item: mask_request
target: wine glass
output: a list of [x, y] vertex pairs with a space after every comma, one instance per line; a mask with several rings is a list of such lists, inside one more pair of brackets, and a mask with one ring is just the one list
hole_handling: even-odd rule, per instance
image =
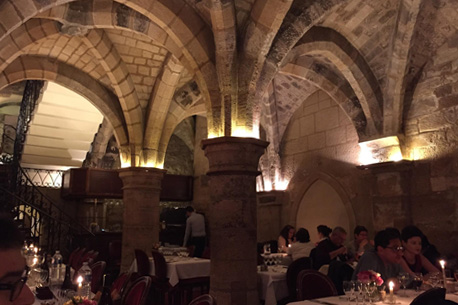
[[354, 295], [355, 287], [355, 283], [351, 281], [343, 281], [343, 285], [342, 287], [345, 294], [348, 300], [349, 305], [352, 298]]
[[429, 281], [430, 285], [434, 288], [438, 286], [440, 282], [440, 280], [439, 273], [437, 272], [431, 274], [428, 281]]
[[402, 293], [399, 295], [402, 297], [407, 297], [406, 290], [406, 286], [409, 281], [409, 274], [404, 272], [400, 272], [398, 276], [398, 280], [401, 286]]
[[423, 283], [423, 277], [422, 273], [415, 273], [415, 275], [413, 277], [413, 288], [417, 291], [419, 291]]
[[48, 280], [48, 276], [49, 274], [48, 270], [40, 268], [36, 268], [35, 271], [36, 276], [35, 280], [37, 287], [43, 287], [47, 286]]

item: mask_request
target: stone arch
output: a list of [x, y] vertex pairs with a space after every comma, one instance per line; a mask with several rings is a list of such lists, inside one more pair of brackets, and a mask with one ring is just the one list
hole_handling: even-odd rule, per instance
[[95, 80], [90, 78], [84, 73], [75, 68], [57, 61], [46, 59], [48, 58], [33, 56], [26, 56], [18, 58], [9, 65], [0, 75], [0, 89], [17, 82], [28, 79], [35, 79], [52, 81], [68, 88], [83, 96], [93, 103], [96, 108], [103, 114], [113, 127], [115, 136], [117, 141], [120, 146], [124, 146], [128, 145], [128, 137], [125, 123], [117, 97], [110, 91], [101, 85]]
[[298, 213], [304, 197], [307, 193], [317, 182], [321, 181], [325, 183], [331, 187], [340, 198], [346, 213], [348, 217], [349, 224], [349, 228], [353, 228], [356, 224], [355, 216], [351, 202], [348, 195], [345, 191], [344, 187], [334, 178], [331, 175], [321, 171], [315, 171], [300, 181], [295, 183], [295, 188], [302, 191], [297, 191], [292, 199], [293, 204], [291, 207], [289, 218], [289, 223], [296, 225], [296, 216]]
[[[191, 9], [187, 10], [188, 5], [183, 1], [174, 1], [162, 0], [151, 2], [136, 0], [125, 1], [121, 4], [110, 0], [103, 1], [87, 1], [78, 3], [83, 9], [87, 27], [118, 27], [129, 28], [135, 31], [145, 34], [161, 43], [190, 70], [195, 72], [197, 81], [202, 90], [208, 113], [212, 114], [213, 108], [218, 108], [221, 103], [214, 61], [214, 43], [212, 31], [198, 15]], [[19, 3], [5, 2], [0, 13], [3, 27], [0, 27], [0, 42], [7, 35], [31, 18], [37, 16], [43, 18], [59, 18], [63, 19], [68, 11], [68, 6], [77, 1], [71, 0], [60, 0], [40, 1], [26, 0]], [[122, 15], [122, 24], [118, 24], [120, 19], [112, 17], [117, 10], [127, 10], [128, 12]], [[68, 16], [70, 25], [78, 25], [71, 16]], [[213, 123], [213, 115], [209, 115], [210, 126], [216, 128]]]
[[[160, 138], [160, 142], [158, 148], [157, 164], [163, 164], [165, 158], [165, 154], [167, 149], [168, 143], [175, 129], [182, 121], [188, 117], [195, 115], [200, 115], [205, 114], [206, 110], [203, 104], [199, 104], [187, 110], [184, 109], [177, 105], [173, 105], [174, 107], [169, 107], [169, 113], [164, 124], [164, 128], [162, 129], [162, 133]], [[172, 101], [172, 105], [177, 102]]]
[[372, 135], [380, 135], [383, 131], [383, 95], [377, 80], [368, 64], [358, 50], [344, 37], [333, 29], [318, 27], [313, 27], [298, 43], [290, 53], [288, 57], [294, 60], [299, 56], [308, 55], [314, 55], [325, 56], [344, 76], [351, 86], [359, 100], [367, 120], [368, 126], [368, 132]]
[[370, 137], [370, 133], [366, 131], [367, 123], [366, 117], [358, 99], [355, 94], [347, 84], [335, 79], [332, 81], [321, 73], [321, 71], [317, 71], [315, 64], [310, 58], [301, 58], [301, 60], [289, 63], [283, 67], [280, 73], [290, 74], [308, 81], [318, 88], [325, 92], [342, 108], [354, 125], [359, 137], [360, 141], [363, 141]]

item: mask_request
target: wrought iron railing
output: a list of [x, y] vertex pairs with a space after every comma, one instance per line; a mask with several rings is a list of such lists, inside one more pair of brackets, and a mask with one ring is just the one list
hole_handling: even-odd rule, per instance
[[68, 239], [75, 234], [88, 233], [93, 234], [82, 226], [71, 216], [62, 209], [38, 188], [20, 165], [21, 158], [29, 125], [36, 105], [41, 93], [44, 81], [27, 81], [25, 88], [20, 110], [14, 145], [14, 151], [13, 158], [8, 162], [4, 162], [0, 174], [0, 207], [5, 211], [12, 213], [15, 219], [20, 222], [22, 227], [29, 239], [33, 239], [37, 243], [44, 249], [48, 251], [64, 248], [71, 245]]
[[64, 171], [60, 170], [39, 169], [33, 168], [23, 168], [24, 172], [29, 178], [33, 185], [40, 187], [55, 188], [60, 188], [62, 185], [62, 179]]
[[1, 190], [6, 193], [10, 203], [11, 208], [10, 212], [13, 214], [15, 219], [20, 220], [29, 237], [39, 243], [42, 248], [50, 251], [57, 249], [61, 249], [69, 245], [72, 240], [66, 240], [75, 234], [90, 233], [86, 228], [81, 225], [68, 213], [54, 203], [52, 199], [35, 186], [24, 170], [19, 166], [19, 170], [21, 177], [16, 186], [14, 193], [2, 187]]

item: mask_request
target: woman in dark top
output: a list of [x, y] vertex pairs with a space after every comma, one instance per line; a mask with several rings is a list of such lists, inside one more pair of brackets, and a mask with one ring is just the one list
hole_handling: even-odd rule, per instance
[[401, 266], [409, 273], [413, 275], [416, 273], [423, 273], [423, 274], [435, 272], [439, 272], [439, 270], [434, 266], [421, 254], [422, 246], [422, 240], [423, 234], [420, 229], [415, 226], [406, 226], [402, 231], [401, 236], [404, 249], [403, 258], [401, 262]]
[[287, 225], [281, 230], [280, 235], [278, 238], [278, 252], [282, 252], [286, 253], [290, 244], [294, 242], [295, 230], [294, 226], [289, 225]]
[[322, 241], [328, 238], [329, 238], [329, 236], [332, 231], [333, 230], [329, 227], [325, 225], [319, 225], [318, 227], [317, 225], [318, 241], [314, 244], [317, 245]]

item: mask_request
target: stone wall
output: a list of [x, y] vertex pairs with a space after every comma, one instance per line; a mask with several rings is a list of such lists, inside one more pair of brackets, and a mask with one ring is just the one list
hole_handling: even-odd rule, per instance
[[[425, 142], [422, 151], [434, 152], [434, 154], [422, 155], [426, 159], [411, 161], [393, 162], [362, 167], [358, 166], [359, 149], [357, 135], [350, 121], [334, 102], [321, 91], [317, 91], [303, 102], [291, 119], [283, 139], [280, 153], [283, 174], [291, 179], [288, 188], [289, 200], [283, 200], [282, 225], [289, 223], [295, 225], [295, 218], [302, 198], [309, 187], [318, 179], [324, 180], [334, 187], [348, 205], [349, 216], [354, 215], [354, 224], [362, 224], [369, 228], [372, 238], [375, 231], [391, 225], [399, 229], [408, 224], [414, 223], [428, 236], [430, 241], [437, 246], [440, 252], [447, 254], [458, 252], [457, 244], [458, 188], [458, 160], [455, 147], [439, 135], [446, 134], [448, 129], [456, 128], [456, 122], [434, 131], [422, 132], [419, 128], [414, 136], [411, 132], [405, 139], [404, 156], [409, 149], [408, 145], [422, 138]], [[439, 114], [446, 115], [444, 111], [437, 109], [435, 117]], [[312, 237], [315, 233], [314, 228], [308, 228]], [[411, 121], [419, 122], [418, 117], [413, 117]], [[325, 215], [316, 215], [325, 221]]]

